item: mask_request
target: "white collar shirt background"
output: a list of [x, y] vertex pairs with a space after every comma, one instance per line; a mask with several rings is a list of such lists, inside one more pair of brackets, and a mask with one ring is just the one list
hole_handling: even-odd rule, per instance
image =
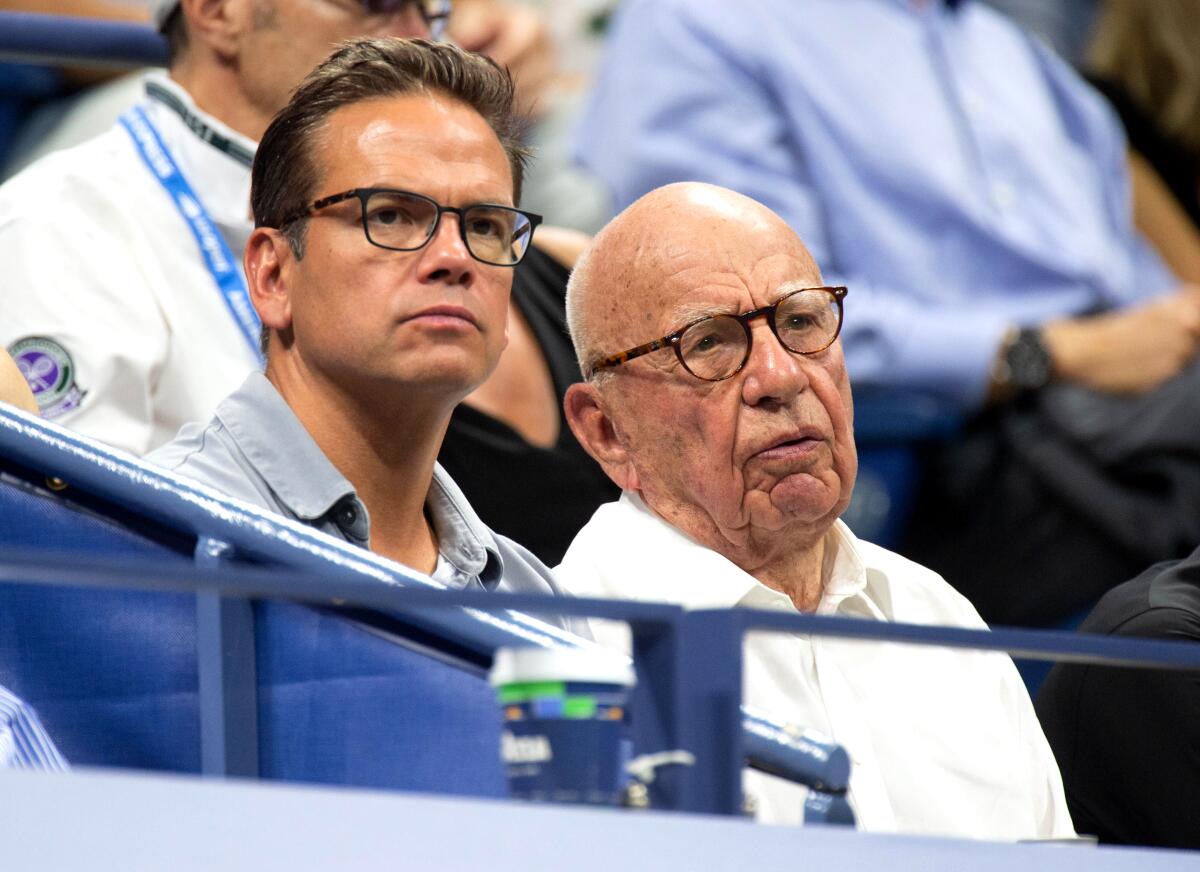
[[[139, 455], [171, 439], [185, 422], [208, 419], [218, 403], [259, 364], [204, 262], [192, 232], [161, 185], [146, 166], [125, 129], [119, 125], [84, 144], [45, 157], [0, 186], [0, 341], [19, 361], [22, 344], [53, 377], [35, 391], [43, 414], [73, 429]], [[139, 103], [240, 265], [241, 254], [252, 227], [249, 217], [250, 166], [200, 138], [175, 110], [148, 97]], [[174, 96], [205, 125], [252, 153], [256, 144], [197, 109], [186, 92], [159, 73], [147, 77]]]
[[[852, 759], [850, 798], [862, 829], [1004, 840], [1074, 836], [1059, 774], [1018, 673], [1008, 656], [755, 631], [748, 635], [744, 650], [744, 703], [771, 716], [827, 734], [846, 748]], [[555, 574], [572, 595], [670, 602], [690, 608], [747, 607], [794, 611], [790, 599], [764, 586], [717, 553], [695, 543], [648, 510], [635, 495], [625, 493], [618, 502], [602, 506], [576, 538]], [[934, 573], [872, 544], [858, 541], [840, 521], [829, 533], [830, 573], [818, 613], [865, 619], [984, 628], [971, 605]], [[748, 770], [743, 784], [757, 801], [760, 822], [793, 824], [803, 821], [804, 788]], [[593, 622], [597, 641], [629, 652], [628, 629], [622, 624]]]

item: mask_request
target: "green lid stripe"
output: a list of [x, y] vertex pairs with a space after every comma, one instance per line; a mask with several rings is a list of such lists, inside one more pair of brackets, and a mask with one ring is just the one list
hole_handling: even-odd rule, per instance
[[570, 696], [564, 701], [563, 716], [569, 719], [589, 719], [594, 717], [597, 706], [596, 699], [591, 696]]
[[538, 698], [565, 696], [566, 682], [527, 682], [502, 685], [498, 689], [498, 696], [501, 704], [519, 703]]

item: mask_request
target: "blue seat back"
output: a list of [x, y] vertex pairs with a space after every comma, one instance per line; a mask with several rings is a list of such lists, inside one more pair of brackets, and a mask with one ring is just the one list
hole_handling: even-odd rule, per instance
[[859, 472], [851, 503], [842, 518], [860, 538], [893, 549], [899, 545], [919, 487], [921, 471], [918, 454], [921, 443], [951, 436], [962, 426], [959, 414], [945, 403], [932, 396], [905, 391], [865, 387], [854, 390], [855, 438], [858, 452]]
[[[260, 603], [255, 606], [260, 772], [263, 778], [491, 796], [503, 795], [504, 781], [498, 758], [500, 719], [492, 691], [479, 673], [418, 653], [338, 615], [299, 605]], [[65, 757], [74, 764], [197, 773], [200, 767], [195, 598], [190, 594], [80, 589], [0, 584], [0, 680], [34, 707]]]

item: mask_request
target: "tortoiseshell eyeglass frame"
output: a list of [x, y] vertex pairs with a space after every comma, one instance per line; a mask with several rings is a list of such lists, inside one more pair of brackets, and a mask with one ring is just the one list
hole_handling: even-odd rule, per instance
[[[806, 355], [817, 354], [832, 346], [840, 334], [844, 317], [843, 301], [848, 292], [846, 286], [820, 286], [798, 289], [787, 294], [772, 304], [737, 315], [710, 315], [694, 320], [665, 336], [619, 353], [603, 357], [591, 362], [584, 373], [585, 379], [589, 380], [599, 371], [616, 367], [643, 355], [671, 346], [684, 370], [693, 376], [704, 381], [716, 382], [731, 378], [743, 369], [750, 356], [753, 341], [750, 322], [760, 316], [767, 316], [769, 327], [782, 347], [795, 354]], [[742, 360], [735, 370], [718, 378], [707, 378], [692, 371], [685, 360], [680, 344], [681, 337], [690, 329], [714, 318], [731, 318], [740, 324], [746, 336], [746, 345]], [[814, 291], [824, 291], [833, 298], [838, 317], [837, 326], [830, 339], [821, 347], [803, 351], [791, 348], [779, 337], [775, 314], [779, 306], [795, 295]]]

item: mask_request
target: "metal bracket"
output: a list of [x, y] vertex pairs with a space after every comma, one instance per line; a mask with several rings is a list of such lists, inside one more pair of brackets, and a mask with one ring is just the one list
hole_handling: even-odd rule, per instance
[[[213, 776], [237, 776], [257, 778], [259, 774], [258, 747], [258, 713], [255, 635], [253, 601], [241, 598], [226, 598], [212, 591], [200, 590], [196, 595], [197, 646], [202, 774]], [[227, 542], [201, 536], [196, 544], [195, 555], [196, 566], [211, 572], [219, 572], [233, 562], [234, 550]]]

